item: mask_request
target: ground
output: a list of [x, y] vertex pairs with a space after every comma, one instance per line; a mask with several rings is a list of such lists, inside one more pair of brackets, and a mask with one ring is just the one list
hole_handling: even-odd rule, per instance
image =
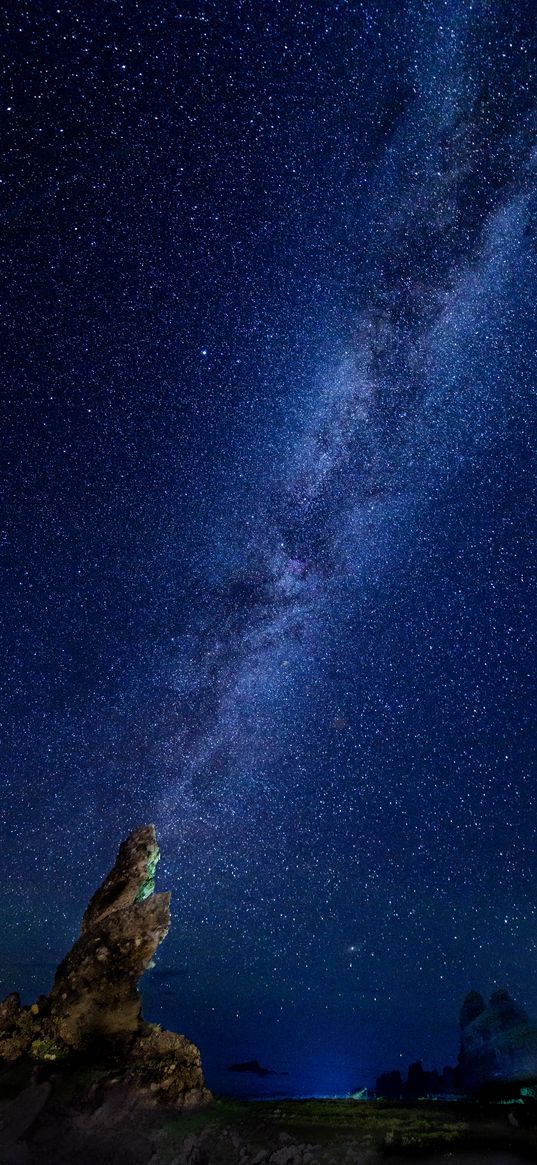
[[[370, 1165], [382, 1159], [394, 1163], [403, 1158], [418, 1157], [422, 1163], [429, 1159], [449, 1161], [449, 1165], [480, 1160], [500, 1163], [523, 1158], [537, 1161], [537, 1120], [518, 1120], [519, 1128], [512, 1124], [514, 1110], [508, 1107], [423, 1103], [403, 1105], [380, 1101], [367, 1103], [342, 1100], [314, 1100], [247, 1103], [220, 1100], [204, 1113], [193, 1114], [173, 1123], [173, 1136], [183, 1149], [176, 1160], [210, 1165], [214, 1162], [254, 1161], [284, 1165], [296, 1163], [329, 1165]], [[212, 1147], [212, 1153], [203, 1154], [203, 1146]], [[183, 1153], [185, 1144], [191, 1155]]]
[[94, 1165], [243, 1165], [391, 1165], [417, 1158], [421, 1165], [442, 1161], [449, 1165], [512, 1165], [521, 1160], [537, 1160], [537, 1102], [511, 1105], [421, 1102], [404, 1104], [387, 1101], [317, 1100], [248, 1102], [219, 1098], [202, 1110], [180, 1113], [134, 1095], [108, 1073], [94, 1073], [89, 1069], [69, 1077], [53, 1071], [49, 1079], [22, 1079], [19, 1068], [0, 1079], [0, 1165]]

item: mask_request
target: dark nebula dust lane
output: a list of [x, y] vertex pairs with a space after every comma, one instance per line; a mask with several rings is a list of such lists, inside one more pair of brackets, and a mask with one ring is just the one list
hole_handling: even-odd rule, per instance
[[97, 16], [77, 4], [68, 13], [32, 6], [8, 22], [5, 181], [0, 188], [5, 300], [6, 502], [2, 541], [6, 582], [2, 836], [7, 863], [0, 959], [5, 988], [36, 994], [70, 943], [89, 887], [100, 880], [121, 835], [142, 821], [155, 820], [163, 852], [160, 875], [173, 894], [174, 927], [145, 991], [147, 1013], [196, 1039], [215, 1088], [248, 1088], [252, 1081], [226, 1076], [225, 1063], [259, 1062], [283, 1071], [289, 1092], [343, 1092], [399, 1061], [455, 1062], [459, 1001], [468, 989], [508, 985], [535, 1015], [535, 640], [537, 19], [528, 0], [459, 0], [236, 4], [205, 0], [197, 4], [115, 5]]

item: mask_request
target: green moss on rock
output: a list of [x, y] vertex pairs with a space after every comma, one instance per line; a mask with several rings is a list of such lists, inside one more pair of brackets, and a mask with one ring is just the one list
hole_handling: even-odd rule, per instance
[[40, 1037], [33, 1040], [30, 1049], [31, 1054], [33, 1058], [39, 1061], [55, 1061], [65, 1059], [68, 1055], [68, 1049], [58, 1041], [48, 1037]]
[[149, 897], [154, 891], [155, 885], [155, 878], [156, 868], [160, 859], [160, 851], [157, 845], [149, 856], [147, 860], [146, 876], [135, 897], [134, 901], [139, 902], [143, 901]]

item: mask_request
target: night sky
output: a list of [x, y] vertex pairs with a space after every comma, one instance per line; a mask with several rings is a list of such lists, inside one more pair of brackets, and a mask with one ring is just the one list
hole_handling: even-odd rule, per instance
[[[200, 1047], [211, 1087], [340, 1094], [421, 1056], [428, 1068], [456, 1062], [458, 1009], [467, 990], [507, 986], [537, 1019], [535, 580], [537, 311], [537, 16], [534, 0], [107, 0], [101, 3], [10, 2], [3, 57], [1, 222], [3, 395], [2, 520], [3, 604], [0, 993], [19, 988], [26, 1003], [50, 986], [54, 968], [74, 940], [87, 899], [111, 865], [120, 840], [138, 824], [154, 821], [163, 853], [156, 888], [172, 890], [173, 927], [143, 985], [145, 1016], [188, 1034]], [[226, 1073], [226, 1064], [254, 1059], [288, 1077], [249, 1078]]]

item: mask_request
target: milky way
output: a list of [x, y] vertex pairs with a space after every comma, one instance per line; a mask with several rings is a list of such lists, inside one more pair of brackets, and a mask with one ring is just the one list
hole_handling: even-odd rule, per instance
[[5, 288], [6, 506], [1, 542], [6, 568], [2, 846], [5, 859], [0, 968], [4, 987], [34, 999], [73, 940], [83, 906], [129, 828], [154, 819], [163, 846], [158, 885], [172, 890], [174, 925], [143, 988], [146, 1014], [193, 1037], [215, 1088], [275, 1087], [226, 1074], [226, 1063], [256, 1060], [284, 1072], [289, 1091], [343, 1092], [420, 1056], [437, 1067], [456, 1058], [459, 1001], [471, 986], [485, 992], [506, 984], [537, 1016], [535, 860], [535, 427], [536, 19], [530, 0], [356, 1], [132, 5], [120, 1], [95, 14], [75, 3], [67, 12], [30, 4], [7, 21], [5, 179], [0, 188]]
[[[175, 694], [163, 733], [174, 723], [164, 750], [172, 781], [163, 816], [164, 828], [184, 830], [185, 811], [218, 829], [224, 813], [236, 817], [242, 797], [271, 785], [268, 770], [298, 729], [308, 731], [303, 689], [320, 682], [327, 649], [316, 650], [329, 611], [335, 611], [341, 590], [351, 591], [371, 571], [386, 571], [419, 529], [420, 510], [484, 445], [498, 438], [517, 402], [501, 378], [501, 332], [498, 321], [506, 293], [512, 313], [512, 283], [533, 279], [533, 257], [524, 239], [531, 219], [535, 169], [527, 78], [517, 77], [494, 117], [485, 117], [502, 74], [484, 77], [475, 69], [476, 29], [485, 42], [489, 25], [482, 9], [473, 23], [469, 8], [435, 33], [436, 43], [420, 50], [428, 52], [427, 69], [416, 61], [408, 111], [400, 117], [371, 177], [371, 192], [360, 208], [354, 229], [361, 242], [357, 263], [357, 289], [344, 352], [316, 377], [307, 396], [303, 425], [290, 450], [258, 476], [256, 512], [249, 518], [244, 560], [216, 587], [192, 598], [198, 615], [177, 641], [166, 677]], [[481, 375], [482, 365], [492, 368], [493, 385]], [[293, 705], [293, 725], [289, 731], [288, 705]]]

